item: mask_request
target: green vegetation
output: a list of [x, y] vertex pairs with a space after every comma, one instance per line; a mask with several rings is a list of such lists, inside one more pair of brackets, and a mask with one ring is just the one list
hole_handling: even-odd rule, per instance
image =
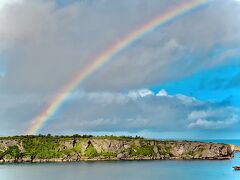
[[40, 137], [44, 138], [59, 139], [63, 140], [72, 139], [90, 139], [92, 138], [97, 139], [101, 139], [118, 140], [131, 140], [136, 139], [134, 140], [141, 139], [143, 140], [145, 138], [138, 136], [115, 136], [111, 135], [97, 136], [82, 134], [84, 135], [75, 134], [71, 136], [63, 135], [55, 135], [55, 136], [50, 134], [44, 135], [40, 134], [38, 135], [28, 135], [16, 136], [0, 137], [0, 140], [13, 140], [11, 139], [18, 140], [35, 138], [40, 138]]
[[14, 159], [16, 160], [20, 158], [21, 156], [22, 158], [22, 154], [18, 147], [19, 146], [9, 146], [7, 150], [5, 151], [0, 151], [0, 160], [4, 158], [5, 157], [7, 159]]
[[81, 155], [81, 148], [79, 143], [76, 143], [73, 148], [72, 151], [74, 151], [76, 153], [80, 153]]
[[69, 155], [73, 152], [72, 149], [65, 149], [61, 151], [62, 153], [62, 155]]
[[237, 151], [240, 151], [240, 146], [235, 146], [235, 150]]
[[190, 156], [194, 156], [194, 152], [193, 151], [189, 151], [185, 153], [187, 154], [185, 155]]
[[89, 158], [93, 158], [99, 156], [99, 155], [97, 151], [91, 143], [86, 149], [84, 152], [85, 156], [87, 156]]
[[103, 151], [100, 153], [100, 156], [102, 156], [106, 158], [116, 157], [118, 155], [116, 153]]
[[171, 149], [171, 147], [166, 146], [162, 147], [164, 146], [160, 146], [159, 149], [159, 154], [164, 156], [168, 156], [166, 155], [171, 156], [172, 156]]
[[[86, 139], [98, 139], [119, 140], [123, 140], [127, 141], [136, 140], [143, 140], [143, 138], [139, 136], [132, 137], [130, 136], [118, 136], [120, 137], [112, 136], [97, 136], [95, 137], [91, 135], [80, 135], [76, 134], [72, 136], [53, 136], [50, 134], [44, 135], [40, 134], [36, 136], [32, 135], [20, 136], [4, 137], [0, 137], [0, 140], [13, 140], [17, 142], [22, 142], [13, 146], [9, 146], [7, 150], [0, 149], [0, 159], [14, 159], [16, 160], [21, 158], [25, 158], [33, 160], [34, 159], [47, 159], [58, 158], [67, 156], [75, 154], [84, 155], [89, 158], [93, 158], [99, 156], [105, 157], [106, 158], [115, 157], [118, 155], [112, 152], [106, 152], [104, 151], [99, 154], [92, 144], [89, 145], [86, 150], [82, 154], [82, 150], [79, 141]], [[138, 154], [143, 156], [153, 151], [146, 147], [141, 148], [136, 148], [136, 152], [132, 151], [133, 154]], [[72, 148], [66, 148], [60, 149], [60, 142], [65, 142], [69, 140], [70, 141], [74, 140], [76, 142]], [[22, 145], [22, 153], [19, 148]]]
[[18, 147], [19, 146], [9, 146], [5, 153], [6, 154], [10, 156], [12, 158], [17, 159], [22, 155]]
[[[26, 136], [0, 137], [0, 158], [1, 162], [14, 162], [31, 161], [35, 162], [44, 161], [68, 161], [87, 160], [96, 158], [96, 157], [104, 159], [142, 159], [142, 157], [159, 158], [165, 158], [165, 159], [177, 156], [172, 154], [174, 145], [174, 141], [156, 141], [145, 139], [138, 136], [134, 137], [122, 136], [118, 137], [114, 136], [99, 136], [95, 137], [91, 135], [56, 136], [49, 135], [40, 135], [36, 136], [30, 135]], [[204, 144], [198, 145], [197, 148], [189, 148], [189, 143], [184, 152], [183, 156], [178, 158], [202, 157], [203, 151], [208, 150]], [[101, 149], [101, 153], [97, 151], [96, 148]]]
[[[122, 152], [127, 154], [131, 157], [148, 157], [155, 156], [154, 149], [154, 145], [145, 145], [143, 141], [148, 140], [142, 137], [138, 136], [133, 137], [131, 136], [121, 136], [117, 137], [112, 135], [110, 136], [97, 136], [95, 137], [91, 135], [80, 135], [76, 134], [72, 136], [52, 136], [51, 134], [43, 135], [39, 134], [38, 136], [30, 135], [24, 136], [4, 137], [0, 137], [0, 140], [13, 140], [19, 142], [19, 146], [14, 146], [10, 147], [5, 151], [0, 151], [0, 159], [10, 159], [15, 158], [13, 159], [25, 158], [33, 160], [36, 159], [42, 159], [65, 158], [69, 158], [73, 156], [81, 156], [89, 158], [100, 157], [109, 158], [113, 158], [117, 157], [117, 153], [104, 151], [98, 153], [94, 146], [90, 143], [85, 150], [82, 147], [81, 142], [87, 143], [85, 142], [92, 139], [108, 140], [131, 141], [138, 141], [141, 145], [133, 145]], [[158, 146], [159, 154], [166, 156], [171, 156], [171, 147], [163, 146]], [[72, 145], [66, 145], [69, 147], [64, 147], [61, 142], [72, 142]], [[21, 143], [22, 149], [22, 153], [19, 149]]]
[[57, 158], [61, 156], [62, 154], [62, 153], [58, 151], [59, 145], [58, 141], [50, 137], [40, 137], [38, 138], [28, 138], [23, 140], [23, 145], [25, 152], [24, 151], [24, 156], [29, 157], [31, 157], [31, 159], [37, 158], [40, 159], [46, 159]]
[[0, 160], [3, 159], [4, 155], [5, 157], [5, 152], [4, 151], [0, 151]]
[[202, 147], [199, 148], [199, 150], [198, 148], [194, 154], [202, 154], [202, 152], [206, 149]]
[[144, 140], [144, 138], [139, 136], [133, 136], [135, 137], [131, 136], [112, 136], [114, 135], [109, 136], [105, 135], [106, 136], [97, 136], [93, 138], [98, 139], [102, 139], [117, 140]]
[[140, 156], [152, 156], [154, 153], [153, 146], [147, 145], [149, 146], [145, 145], [140, 145], [142, 146], [132, 146], [125, 150], [129, 153], [129, 155], [137, 157]]
[[194, 150], [186, 152], [185, 155], [193, 157], [193, 156], [197, 155], [201, 155], [202, 153], [205, 149], [206, 148], [201, 147], [197, 149], [198, 150], [192, 151]]

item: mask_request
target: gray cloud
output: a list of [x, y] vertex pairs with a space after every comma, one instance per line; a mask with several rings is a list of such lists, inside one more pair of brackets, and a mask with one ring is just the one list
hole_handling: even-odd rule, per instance
[[133, 96], [133, 92], [124, 94], [119, 93], [99, 92], [86, 93], [82, 92], [73, 96], [68, 104], [64, 106], [64, 110], [54, 117], [45, 129], [47, 131], [58, 131], [70, 129], [74, 131], [80, 131], [95, 132], [99, 131], [112, 132], [124, 131], [128, 132], [151, 131], [155, 132], [178, 131], [189, 131], [192, 129], [227, 129], [237, 125], [238, 126], [239, 117], [238, 116], [240, 109], [229, 106], [221, 106], [221, 103], [202, 102], [193, 98], [182, 95], [168, 96], [158, 96], [145, 93], [143, 96], [142, 90], [134, 92], [138, 94]]
[[204, 129], [219, 129], [231, 127], [232, 125], [237, 124], [240, 120], [240, 118], [238, 114], [238, 109], [234, 114], [232, 113], [233, 109], [231, 108], [218, 108], [216, 109], [212, 109], [205, 111], [206, 110], [196, 111], [192, 111], [188, 116], [189, 125], [188, 126], [189, 128]]
[[[158, 97], [148, 96], [135, 99], [118, 92], [128, 92], [132, 89], [143, 88], [153, 84], [160, 84], [167, 81], [190, 75], [200, 69], [209, 68], [224, 64], [233, 63], [226, 58], [239, 55], [239, 51], [236, 47], [240, 40], [240, 3], [235, 1], [215, 0], [209, 6], [185, 16], [151, 33], [113, 58], [113, 60], [94, 74], [80, 88], [96, 93], [84, 93], [77, 98], [69, 101], [46, 129], [61, 132], [70, 129], [96, 131], [140, 131], [145, 129], [155, 131], [178, 131], [189, 130], [189, 124], [193, 122], [192, 128], [204, 124], [211, 128], [213, 121], [218, 123], [217, 127], [224, 128], [224, 123], [239, 111], [232, 107], [226, 109], [222, 107], [222, 111], [228, 113], [227, 117], [207, 117], [199, 123], [199, 118], [188, 121], [188, 115], [196, 111], [208, 111], [210, 107], [218, 112], [218, 104], [199, 102], [195, 99], [181, 95], [171, 97], [166, 95]], [[46, 106], [61, 88], [95, 56], [120, 38], [163, 12], [168, 8], [177, 6], [188, 0], [166, 0], [162, 1], [156, 0], [148, 1], [130, 0], [114, 1], [110, 0], [86, 1], [76, 2], [60, 8], [53, 0], [22, 0], [21, 3], [9, 5], [0, 11], [0, 66], [4, 56], [4, 77], [0, 78], [0, 114], [2, 133], [6, 134], [10, 132], [22, 133], [31, 119], [40, 112], [42, 108]], [[208, 56], [216, 46], [224, 47], [225, 51], [213, 57]]]
[[[9, 6], [3, 10], [4, 16], [0, 16], [0, 21], [3, 25], [0, 30], [0, 46], [8, 60], [7, 66], [8, 72], [5, 80], [1, 84], [1, 91], [30, 91], [39, 92], [48, 91], [55, 92], [65, 84], [97, 54], [124, 35], [172, 6], [176, 6], [185, 1], [159, 1], [155, 0], [150, 3], [146, 1], [108, 1], [104, 0], [74, 3], [64, 7], [58, 8], [53, 0], [44, 1], [40, 0], [33, 1], [25, 0], [20, 3]], [[158, 83], [188, 75], [202, 68], [223, 63], [225, 58], [217, 58], [209, 59], [208, 54], [215, 45], [237, 44], [240, 39], [239, 14], [240, 4], [235, 1], [225, 1], [219, 0], [213, 2], [207, 7], [177, 20], [170, 24], [150, 34], [122, 53], [113, 58], [114, 60], [91, 77], [84, 85], [85, 89], [96, 90], [125, 90], [135, 88], [140, 88], [149, 84]], [[186, 60], [186, 54], [193, 57]], [[233, 55], [239, 55], [238, 51], [234, 51]], [[222, 53], [222, 57], [227, 56]]]
[[206, 129], [222, 129], [224, 126], [225, 128], [230, 126], [234, 124], [239, 121], [237, 119], [233, 117], [233, 118], [225, 120], [226, 121], [212, 121], [204, 119], [197, 119], [196, 121], [189, 124], [189, 128]]
[[[191, 97], [185, 96], [180, 94], [172, 96], [167, 95], [167, 93], [158, 93], [156, 94], [150, 93], [146, 90], [132, 90], [128, 93], [112, 92], [87, 92], [81, 91], [72, 93], [68, 100], [49, 122], [44, 127], [43, 132], [49, 132], [57, 134], [67, 134], [69, 131], [77, 133], [86, 132], [92, 133], [101, 132], [112, 133], [123, 132], [136, 133], [145, 131], [154, 133], [175, 132], [187, 133], [193, 130], [224, 130], [231, 129], [236, 132], [240, 124], [239, 123], [239, 117], [240, 109], [227, 104], [208, 102], [203, 102]], [[2, 96], [1, 100], [8, 99], [8, 103], [0, 105], [0, 118], [3, 122], [0, 129], [2, 134], [22, 134], [30, 123], [30, 119], [40, 112], [38, 111], [47, 105], [49, 97], [38, 99], [36, 94], [21, 94], [12, 97]]]

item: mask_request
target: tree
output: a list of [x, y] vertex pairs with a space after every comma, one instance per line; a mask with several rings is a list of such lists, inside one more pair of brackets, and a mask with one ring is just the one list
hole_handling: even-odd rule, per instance
[[9, 146], [6, 152], [4, 152], [12, 157], [12, 158], [17, 159], [21, 156], [21, 152], [18, 147], [19, 146], [14, 145], [16, 146]]

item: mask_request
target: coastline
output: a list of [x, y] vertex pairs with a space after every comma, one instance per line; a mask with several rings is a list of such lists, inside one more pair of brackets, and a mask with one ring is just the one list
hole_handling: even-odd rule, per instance
[[17, 163], [15, 164], [22, 163], [59, 163], [78, 162], [102, 162], [107, 161], [111, 162], [120, 161], [194, 161], [198, 160], [203, 161], [207, 160], [212, 161], [219, 161], [230, 160], [234, 157], [218, 158], [209, 158], [205, 159], [199, 158], [171, 158], [173, 157], [167, 158], [157, 158], [143, 157], [141, 158], [126, 158], [122, 159], [114, 158], [98, 158], [90, 159], [88, 158], [76, 160], [70, 160], [52, 159], [41, 159], [29, 160], [23, 161], [25, 160], [11, 160], [3, 161], [5, 160], [0, 160], [0, 164], [8, 164]]
[[234, 157], [234, 153], [239, 150], [237, 146], [220, 143], [214, 143], [191, 141], [185, 141], [153, 140], [136, 137], [126, 137], [104, 136], [99, 137], [87, 136], [81, 136], [28, 136], [6, 137], [0, 138], [0, 163], [46, 163], [50, 162], [55, 163], [67, 162], [96, 161], [135, 161], [158, 160], [228, 160]]

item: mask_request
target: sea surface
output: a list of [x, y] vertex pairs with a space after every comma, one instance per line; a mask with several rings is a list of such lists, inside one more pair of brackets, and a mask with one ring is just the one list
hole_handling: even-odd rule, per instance
[[[237, 153], [232, 160], [224, 160], [202, 161], [197, 160], [187, 161], [122, 161], [100, 162], [89, 162], [67, 163], [58, 163], [36, 164], [24, 163], [26, 164], [0, 164], [0, 180], [86, 180], [90, 180], [94, 179], [101, 180], [163, 180], [174, 180], [178, 179], [185, 180], [240, 180], [240, 171], [233, 171], [231, 166], [240, 165], [240, 153]], [[240, 140], [211, 140], [211, 142], [224, 142], [224, 143], [240, 145]]]

